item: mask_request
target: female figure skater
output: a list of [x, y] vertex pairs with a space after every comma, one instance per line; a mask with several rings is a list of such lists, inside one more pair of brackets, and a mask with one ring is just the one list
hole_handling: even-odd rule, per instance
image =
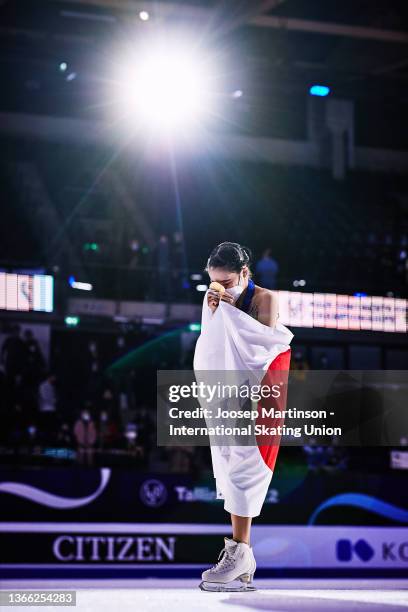
[[[294, 335], [278, 321], [278, 298], [275, 292], [254, 284], [249, 266], [251, 259], [251, 250], [237, 243], [222, 242], [211, 253], [205, 269], [217, 290], [212, 289], [211, 285], [204, 298], [202, 322], [214, 320], [221, 303], [226, 303], [242, 312], [227, 308], [223, 311], [225, 318], [219, 318], [216, 329], [211, 323], [202, 328], [201, 336], [197, 342], [194, 360], [194, 369], [216, 369], [214, 358], [209, 356], [207, 367], [206, 356], [215, 342], [223, 342], [220, 354], [236, 351], [236, 361], [239, 365], [239, 369], [256, 367], [265, 370], [264, 384], [270, 384], [270, 375], [273, 370], [288, 372], [291, 352], [289, 344]], [[259, 515], [269, 487], [279, 448], [275, 438], [274, 444], [263, 444], [255, 446], [236, 446], [222, 447], [210, 445], [218, 498], [224, 499], [224, 509], [231, 514], [232, 538], [224, 538], [225, 545], [220, 554], [218, 564], [203, 572], [200, 588], [204, 590], [255, 590], [251, 585], [256, 566], [256, 562], [250, 542], [250, 534], [252, 518]], [[222, 368], [231, 369], [231, 359], [221, 357]], [[283, 424], [283, 420], [276, 420], [274, 424]], [[286, 403], [286, 393], [280, 399]], [[233, 320], [235, 316], [240, 317], [236, 324]], [[235, 331], [231, 333], [232, 325], [236, 325]], [[285, 409], [281, 403], [278, 409]], [[237, 333], [242, 338], [237, 341]]]

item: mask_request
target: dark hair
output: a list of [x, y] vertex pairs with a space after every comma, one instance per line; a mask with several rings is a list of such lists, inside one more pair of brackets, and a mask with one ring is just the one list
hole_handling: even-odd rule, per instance
[[[217, 268], [223, 268], [229, 271], [240, 273], [245, 265], [249, 267], [252, 260], [252, 253], [249, 248], [238, 243], [225, 241], [221, 243], [213, 249], [207, 261], [204, 271], [208, 273], [210, 267]], [[249, 276], [252, 276], [252, 272], [249, 269]]]

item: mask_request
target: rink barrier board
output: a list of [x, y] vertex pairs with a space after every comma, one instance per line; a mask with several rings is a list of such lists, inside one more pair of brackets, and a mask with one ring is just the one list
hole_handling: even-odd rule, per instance
[[[213, 564], [222, 544], [222, 537], [230, 532], [228, 525], [84, 523], [0, 523], [0, 544], [3, 562], [0, 566], [0, 575], [3, 579], [16, 577], [106, 577], [140, 578], [153, 577], [199, 577], [203, 567]], [[253, 525], [252, 542], [258, 566], [257, 577], [274, 577], [408, 577], [408, 532], [406, 527], [324, 526], [275, 526]], [[106, 559], [108, 549], [115, 552], [115, 558]], [[135, 551], [142, 552], [138, 562], [134, 562]], [[125, 560], [118, 560], [126, 545]], [[150, 560], [146, 564], [146, 554]]]
[[[111, 568], [106, 569], [98, 568], [91, 569], [75, 567], [66, 568], [60, 567], [43, 568], [38, 566], [28, 568], [0, 566], [0, 580], [19, 580], [28, 579], [32, 580], [73, 579], [78, 580], [101, 579], [127, 579], [131, 580], [156, 578], [169, 579], [191, 578], [200, 580], [204, 565], [196, 568], [177, 568], [173, 566], [163, 568], [153, 567], [145, 568]], [[369, 568], [329, 569], [331, 568], [298, 568], [294, 569], [286, 568], [258, 568], [254, 579], [282, 578], [320, 578], [385, 579], [408, 579], [408, 569], [388, 569], [388, 570]]]

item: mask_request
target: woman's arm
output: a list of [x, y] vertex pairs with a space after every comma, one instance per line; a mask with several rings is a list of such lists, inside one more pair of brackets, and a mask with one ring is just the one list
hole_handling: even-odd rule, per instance
[[275, 327], [279, 314], [279, 303], [277, 294], [271, 291], [265, 291], [259, 296], [258, 303], [258, 321], [265, 325], [269, 326], [273, 328]]

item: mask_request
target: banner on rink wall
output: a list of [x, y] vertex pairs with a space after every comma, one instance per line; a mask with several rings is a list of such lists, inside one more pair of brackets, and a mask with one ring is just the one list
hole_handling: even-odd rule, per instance
[[[77, 571], [77, 577], [90, 572], [121, 576], [126, 572], [143, 572], [148, 576], [156, 576], [163, 572], [194, 572], [197, 577], [202, 566], [215, 563], [224, 535], [231, 534], [222, 500], [215, 500], [214, 480], [200, 481], [180, 475], [145, 474], [131, 470], [43, 468], [39, 469], [0, 469], [0, 549], [2, 553], [0, 576], [34, 576], [37, 570], [43, 577], [54, 571]], [[253, 541], [259, 569], [277, 575], [287, 575], [291, 571], [298, 575], [341, 575], [357, 569], [364, 575], [385, 575], [408, 575], [408, 496], [405, 473], [399, 470], [383, 476], [348, 472], [316, 474], [298, 467], [274, 478], [261, 515], [254, 520]]]
[[[228, 531], [228, 526], [219, 526], [204, 524], [162, 524], [34, 523], [2, 523], [0, 527], [2, 562], [0, 571], [21, 567], [26, 569], [45, 568], [116, 568], [148, 568], [163, 567], [185, 569], [213, 564], [222, 543], [222, 538]], [[254, 526], [251, 538], [259, 569], [359, 569], [405, 570], [408, 578], [408, 536], [406, 528], [317, 526], [282, 526]]]
[[[221, 499], [216, 500], [215, 481], [212, 476], [205, 479], [194, 478], [183, 474], [148, 474], [129, 469], [95, 468], [59, 468], [0, 468], [0, 522], [27, 521], [28, 516], [32, 522], [103, 522], [132, 523], [136, 522], [167, 523], [205, 523], [224, 524], [226, 516]], [[277, 469], [274, 475], [260, 516], [255, 519], [257, 524], [290, 525], [359, 525], [391, 527], [408, 526], [408, 490], [405, 470], [389, 471], [385, 474], [370, 473], [351, 470], [310, 469], [302, 460]]]
[[[62, 468], [4, 468], [0, 469], [0, 520], [6, 522], [12, 521], [81, 522], [85, 520], [89, 522], [205, 523], [224, 524], [226, 518], [222, 500], [216, 500], [215, 478], [197, 479], [181, 474], [155, 474], [128, 469], [94, 468]], [[256, 518], [256, 524], [337, 525], [408, 526], [408, 490], [405, 470], [390, 471], [385, 474], [360, 473], [355, 470], [334, 471], [309, 469], [303, 462], [283, 463], [274, 475], [260, 516]]]

